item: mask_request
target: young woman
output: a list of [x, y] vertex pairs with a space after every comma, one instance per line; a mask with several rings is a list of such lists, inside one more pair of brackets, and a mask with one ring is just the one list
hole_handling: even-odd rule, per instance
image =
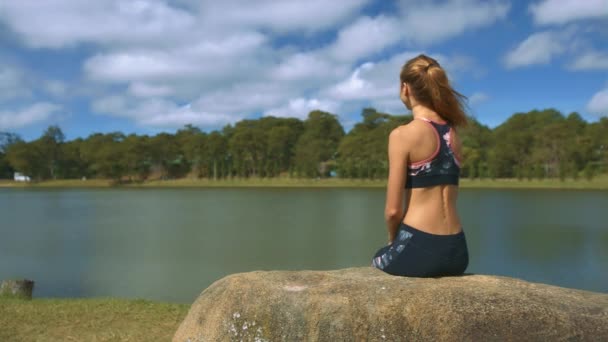
[[468, 252], [465, 237], [456, 208], [460, 167], [460, 139], [453, 128], [467, 124], [462, 102], [465, 98], [451, 87], [445, 71], [436, 60], [424, 55], [420, 55], [406, 62], [401, 71], [400, 78], [400, 98], [407, 108], [412, 111], [414, 119], [409, 124], [398, 127], [391, 132], [388, 145], [389, 167], [385, 214], [388, 231], [388, 245], [377, 251], [372, 261], [372, 266], [394, 275], [421, 277], [461, 275], [468, 265]]

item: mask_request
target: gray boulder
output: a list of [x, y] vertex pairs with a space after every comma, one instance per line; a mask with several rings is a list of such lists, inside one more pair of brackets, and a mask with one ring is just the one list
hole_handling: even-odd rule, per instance
[[608, 341], [608, 294], [590, 292], [528, 282], [506, 277], [479, 275], [437, 278], [412, 278], [391, 276], [370, 267], [329, 271], [260, 271], [230, 275], [214, 283], [204, 291], [195, 302], [174, 336], [173, 341], [433, 341]]

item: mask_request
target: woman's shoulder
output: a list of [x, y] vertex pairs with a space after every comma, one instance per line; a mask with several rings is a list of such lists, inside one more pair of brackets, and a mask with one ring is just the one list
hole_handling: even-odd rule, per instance
[[413, 120], [408, 123], [403, 125], [398, 126], [391, 131], [390, 137], [394, 139], [405, 140], [412, 142], [416, 142], [418, 140], [424, 135], [425, 129], [428, 129], [426, 123], [420, 120]]

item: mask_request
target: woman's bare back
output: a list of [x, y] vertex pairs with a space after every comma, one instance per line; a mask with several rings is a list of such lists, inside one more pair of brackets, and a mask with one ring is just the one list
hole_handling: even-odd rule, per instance
[[[461, 223], [456, 209], [456, 205], [458, 193], [458, 187], [454, 185], [438, 185], [430, 187], [409, 189], [406, 191], [405, 212], [404, 223], [429, 233], [441, 235], [448, 235], [455, 234], [461, 231]], [[437, 150], [438, 140], [433, 128], [426, 123], [420, 120], [414, 120], [406, 126], [410, 126], [408, 131], [415, 136], [416, 146], [410, 153], [410, 163], [415, 163], [429, 158]], [[460, 155], [460, 151], [461, 147], [459, 138], [456, 132], [453, 132], [451, 148], [456, 155]]]

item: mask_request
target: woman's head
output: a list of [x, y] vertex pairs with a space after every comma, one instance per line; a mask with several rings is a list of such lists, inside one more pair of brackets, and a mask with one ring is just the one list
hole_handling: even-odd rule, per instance
[[401, 99], [410, 110], [412, 107], [412, 101], [411, 97], [418, 103], [433, 110], [449, 123], [455, 126], [459, 126], [466, 125], [467, 121], [463, 101], [467, 98], [455, 90], [451, 86], [445, 71], [436, 60], [422, 54], [404, 63], [400, 74], [401, 86]]

